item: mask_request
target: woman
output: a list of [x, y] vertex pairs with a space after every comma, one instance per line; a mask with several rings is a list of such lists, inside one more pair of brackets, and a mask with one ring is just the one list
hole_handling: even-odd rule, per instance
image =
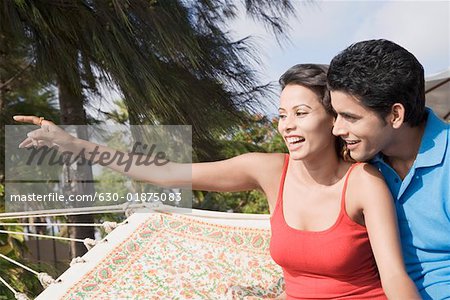
[[[283, 268], [286, 285], [285, 296], [289, 299], [387, 299], [419, 299], [415, 286], [406, 274], [401, 254], [394, 209], [391, 196], [380, 174], [367, 164], [351, 164], [340, 157], [341, 148], [332, 133], [334, 118], [326, 85], [326, 66], [306, 64], [292, 67], [279, 79], [282, 89], [279, 112], [280, 116], [278, 130], [283, 137], [289, 150], [289, 155], [278, 153], [249, 153], [223, 161], [191, 164], [192, 178], [190, 183], [179, 169], [186, 166], [170, 163], [162, 167], [133, 165], [127, 175], [159, 185], [192, 185], [192, 189], [226, 192], [260, 189], [267, 195], [271, 216], [272, 236], [270, 249], [273, 259]], [[91, 151], [98, 145], [74, 138], [50, 122], [34, 116], [15, 116], [16, 121], [42, 125], [42, 128], [30, 133], [28, 138], [19, 147], [39, 146], [45, 144], [50, 146], [57, 145], [61, 150], [82, 151]], [[113, 154], [114, 150], [101, 146], [99, 151]], [[109, 165], [113, 169], [124, 173], [123, 166]]]

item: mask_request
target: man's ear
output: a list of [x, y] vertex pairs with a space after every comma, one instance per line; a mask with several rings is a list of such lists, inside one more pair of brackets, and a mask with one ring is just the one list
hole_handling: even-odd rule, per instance
[[400, 128], [403, 123], [404, 123], [405, 113], [405, 109], [403, 105], [404, 104], [398, 103], [394, 103], [391, 108], [391, 112], [388, 118], [389, 118], [389, 122], [391, 123], [393, 128], [396, 129]]

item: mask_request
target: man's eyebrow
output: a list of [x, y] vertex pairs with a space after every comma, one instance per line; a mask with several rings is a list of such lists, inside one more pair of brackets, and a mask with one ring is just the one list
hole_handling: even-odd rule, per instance
[[344, 117], [349, 117], [358, 119], [362, 117], [359, 115], [348, 112], [338, 112], [337, 114]]
[[[294, 110], [303, 106], [307, 108], [312, 109], [309, 105], [305, 104], [301, 104], [294, 106], [292, 109]], [[280, 110], [284, 111], [287, 109], [280, 107], [278, 108], [279, 112]]]

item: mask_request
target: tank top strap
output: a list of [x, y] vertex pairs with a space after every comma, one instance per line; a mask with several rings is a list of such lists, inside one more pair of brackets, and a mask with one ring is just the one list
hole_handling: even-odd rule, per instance
[[280, 180], [279, 187], [276, 204], [275, 208], [277, 208], [282, 200], [283, 196], [284, 185], [288, 167], [289, 161], [289, 154], [285, 154], [285, 157], [283, 165], [282, 172]]
[[341, 200], [341, 212], [345, 212], [345, 200], [347, 187], [349, 178], [351, 173], [355, 167], [363, 163], [359, 162], [358, 162], [353, 164], [352, 164], [347, 172], [342, 191]]

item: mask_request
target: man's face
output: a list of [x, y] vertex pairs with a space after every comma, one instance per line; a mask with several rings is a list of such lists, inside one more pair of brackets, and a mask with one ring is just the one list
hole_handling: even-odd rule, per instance
[[357, 161], [366, 161], [372, 158], [379, 152], [384, 150], [389, 145], [393, 135], [393, 129], [386, 120], [381, 119], [375, 112], [365, 107], [360, 101], [350, 94], [338, 91], [331, 91], [331, 99], [332, 105], [337, 114], [333, 130], [333, 134], [343, 139], [346, 143], [347, 147], [350, 152], [351, 157]]

